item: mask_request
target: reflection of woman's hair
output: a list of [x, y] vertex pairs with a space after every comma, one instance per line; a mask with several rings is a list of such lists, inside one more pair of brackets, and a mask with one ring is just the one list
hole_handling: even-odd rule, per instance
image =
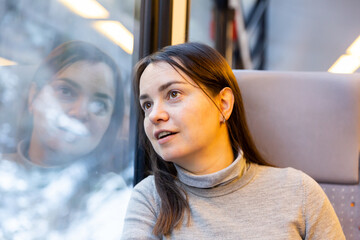
[[[228, 87], [233, 91], [235, 100], [232, 114], [226, 123], [230, 138], [234, 155], [241, 149], [245, 157], [248, 161], [264, 165], [268, 165], [258, 151], [249, 132], [246, 120], [241, 94], [235, 77], [230, 67], [222, 56], [216, 51], [210, 47], [199, 43], [188, 43], [184, 44], [166, 47], [158, 52], [142, 59], [136, 66], [135, 70], [134, 87], [136, 99], [139, 97], [139, 88], [140, 78], [145, 69], [149, 64], [159, 62], [165, 62], [170, 64], [180, 74], [185, 74], [190, 77], [207, 96], [211, 99], [220, 92], [223, 88]], [[161, 199], [161, 209], [154, 230], [154, 235], [165, 235], [170, 233], [174, 227], [179, 227], [184, 217], [185, 211], [190, 212], [186, 194], [175, 182], [177, 173], [173, 163], [164, 161], [157, 155], [152, 147], [150, 142], [146, 137], [143, 125], [144, 114], [140, 107], [138, 108], [140, 118], [139, 125], [139, 132], [141, 141], [149, 156], [157, 190]]]
[[[89, 155], [95, 155], [98, 161], [101, 161], [102, 157], [110, 153], [104, 149], [112, 145], [115, 141], [117, 130], [121, 124], [123, 116], [123, 90], [121, 83], [120, 74], [116, 64], [113, 59], [92, 44], [80, 41], [70, 41], [64, 43], [53, 50], [40, 65], [33, 78], [33, 82], [36, 86], [38, 93], [46, 85], [53, 80], [54, 75], [55, 75], [62, 70], [79, 61], [85, 61], [91, 63], [104, 63], [109, 66], [113, 73], [115, 89], [115, 94], [114, 109], [112, 114], [110, 123], [100, 143]], [[26, 123], [27, 127], [24, 136], [22, 138], [30, 136], [32, 129], [32, 119], [30, 123]], [[25, 118], [28, 122], [28, 118]]]

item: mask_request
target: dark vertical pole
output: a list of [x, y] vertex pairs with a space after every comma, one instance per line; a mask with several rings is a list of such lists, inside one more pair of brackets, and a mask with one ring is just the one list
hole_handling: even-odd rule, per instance
[[[141, 5], [140, 9], [141, 15], [140, 19], [139, 48], [139, 59], [140, 59], [166, 46], [171, 45], [172, 27], [172, 22], [173, 0], [141, 0]], [[147, 176], [149, 168], [148, 161], [148, 157], [143, 148], [139, 144], [140, 127], [136, 124], [139, 124], [139, 116], [136, 116], [137, 123], [135, 123], [135, 132], [136, 136], [135, 143], [135, 156], [134, 185]], [[135, 103], [132, 107], [133, 114], [136, 114], [138, 106], [138, 100], [134, 99]]]
[[224, 57], [226, 52], [227, 22], [227, 18], [228, 0], [215, 0], [214, 16], [215, 28], [215, 47]]
[[139, 54], [140, 59], [166, 46], [171, 44], [172, 20], [172, 12], [173, 0], [142, 0], [141, 3], [140, 33]]
[[188, 34], [189, 30], [190, 14], [190, 10], [191, 0], [185, 0], [187, 1], [186, 16], [186, 23], [185, 38], [185, 42], [188, 42]]
[[159, 12], [158, 17], [159, 15], [158, 28], [158, 39], [157, 50], [169, 45], [171, 45], [172, 27], [172, 15], [173, 1], [171, 0], [160, 0], [159, 5]]
[[157, 32], [158, 24], [158, 10], [159, 0], [141, 0], [141, 5], [140, 9], [141, 14], [140, 21], [140, 30], [139, 53], [139, 59], [152, 53], [157, 47], [157, 37], [153, 34]]
[[[156, 51], [158, 43], [157, 34], [155, 35], [158, 29], [158, 10], [159, 0], [141, 0], [140, 13], [140, 23], [139, 46], [139, 55], [138, 60]], [[131, 109], [132, 116], [134, 116], [135, 122], [133, 122], [133, 126], [135, 137], [135, 149], [134, 180], [134, 186], [145, 177], [146, 168], [146, 155], [144, 150], [139, 144], [140, 141], [139, 136], [139, 117], [137, 114], [137, 109], [139, 108], [137, 99], [133, 99]]]
[[231, 67], [232, 64], [232, 46], [233, 30], [232, 26], [234, 17], [234, 10], [229, 8], [229, 0], [214, 0], [215, 4], [214, 13], [215, 31], [215, 49], [219, 51], [225, 58], [228, 62]]

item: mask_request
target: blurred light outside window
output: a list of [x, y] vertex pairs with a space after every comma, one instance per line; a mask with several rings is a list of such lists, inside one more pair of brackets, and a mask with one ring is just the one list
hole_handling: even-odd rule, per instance
[[358, 69], [360, 68], [360, 36], [358, 36], [356, 40], [350, 45], [346, 51], [346, 54], [341, 55], [334, 64], [330, 67], [328, 71], [334, 73], [343, 73], [348, 74], [353, 73]]
[[3, 58], [0, 57], [0, 66], [7, 66], [16, 65], [17, 63], [7, 59]]
[[109, 12], [100, 4], [97, 1], [93, 0], [75, 0], [77, 1], [71, 0], [59, 0], [59, 3], [60, 2], [66, 6], [72, 11], [76, 14], [80, 15], [81, 17], [88, 18], [92, 18], [96, 19], [96, 18], [100, 19], [109, 17]]
[[5, 0], [0, 2], [0, 239], [119, 239], [122, 231], [122, 225], [133, 182], [134, 143], [129, 141], [131, 133], [130, 122], [135, 120], [130, 118], [131, 74], [133, 63], [134, 29], [138, 29], [138, 21], [134, 16], [136, 6], [134, 0], [84, 0], [80, 1], [58, 0]]

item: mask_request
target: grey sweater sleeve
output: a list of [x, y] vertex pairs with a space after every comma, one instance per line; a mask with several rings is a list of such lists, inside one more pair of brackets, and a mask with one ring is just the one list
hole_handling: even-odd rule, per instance
[[159, 208], [158, 204], [159, 200], [157, 195], [155, 186], [153, 176], [149, 176], [138, 184], [134, 189], [131, 196], [125, 219], [125, 223], [123, 229], [122, 240], [134, 239], [138, 240], [147, 239], [161, 239], [152, 234], [153, 229], [156, 222], [158, 209]]
[[304, 207], [303, 212], [305, 220], [306, 226], [306, 240], [329, 239], [340, 240], [345, 239], [340, 223], [332, 206], [329, 200], [324, 192], [317, 182], [307, 175], [303, 173], [304, 197]]

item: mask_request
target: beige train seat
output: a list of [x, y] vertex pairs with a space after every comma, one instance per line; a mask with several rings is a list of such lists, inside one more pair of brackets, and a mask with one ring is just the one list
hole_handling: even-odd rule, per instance
[[360, 74], [349, 74], [351, 75], [312, 72], [279, 72], [234, 70], [243, 97], [249, 128], [260, 151], [269, 162], [280, 167], [292, 167], [302, 170], [320, 183], [333, 205], [343, 227], [347, 239], [360, 239], [360, 196], [359, 173], [360, 125]]

